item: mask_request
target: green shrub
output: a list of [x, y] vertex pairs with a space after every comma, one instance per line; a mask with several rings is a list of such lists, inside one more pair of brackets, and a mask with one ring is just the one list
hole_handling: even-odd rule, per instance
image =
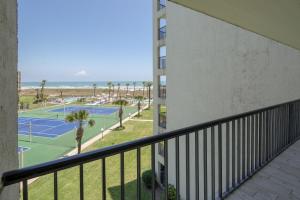
[[141, 100], [146, 99], [142, 96], [135, 96], [134, 98], [138, 100]]
[[129, 104], [129, 102], [125, 100], [121, 99], [119, 100], [117, 100], [112, 103], [116, 105], [121, 105], [125, 106]]
[[82, 102], [80, 103], [85, 102], [86, 102], [86, 98], [81, 98], [77, 99], [77, 102]]
[[[168, 187], [168, 200], [176, 200], [176, 189], [173, 185], [169, 184]], [[165, 195], [164, 192], [161, 196], [161, 199], [165, 199]]]
[[142, 179], [147, 188], [150, 189], [152, 188], [152, 170], [146, 170], [148, 171], [144, 171], [142, 175]]
[[168, 194], [169, 198], [167, 199], [171, 200], [175, 200], [176, 198], [176, 189], [173, 185], [169, 184], [168, 187]]

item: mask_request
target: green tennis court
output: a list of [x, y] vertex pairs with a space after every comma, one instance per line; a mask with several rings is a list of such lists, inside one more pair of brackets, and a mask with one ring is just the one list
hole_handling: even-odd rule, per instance
[[[71, 124], [62, 125], [62, 124], [67, 113], [61, 111], [69, 107], [74, 109], [75, 105], [68, 105], [67, 107], [61, 106], [53, 106], [40, 109], [37, 109], [25, 112], [19, 113], [19, 123], [26, 122], [31, 120], [35, 120], [41, 123], [46, 123], [46, 125], [40, 124], [39, 128], [34, 129], [34, 134], [29, 134], [28, 128], [22, 127], [23, 134], [18, 134], [18, 146], [27, 151], [18, 151], [23, 154], [23, 166], [30, 166], [62, 157], [76, 147], [75, 134], [76, 128]], [[119, 122], [118, 113], [116, 107], [103, 106], [103, 110], [108, 110], [111, 112], [100, 113], [101, 107], [95, 105], [95, 112], [91, 112], [89, 118], [94, 119], [96, 123], [94, 127], [85, 127], [85, 130], [83, 138], [83, 143], [92, 138], [100, 133], [102, 129], [105, 130]], [[123, 119], [124, 118], [137, 111], [137, 107], [125, 106]], [[93, 110], [93, 106], [87, 106], [88, 110]], [[60, 125], [64, 130], [58, 130]], [[81, 106], [81, 110], [85, 108], [85, 106]], [[55, 134], [52, 137], [53, 129]], [[47, 130], [52, 131], [50, 134]], [[47, 129], [43, 126], [47, 126]]]

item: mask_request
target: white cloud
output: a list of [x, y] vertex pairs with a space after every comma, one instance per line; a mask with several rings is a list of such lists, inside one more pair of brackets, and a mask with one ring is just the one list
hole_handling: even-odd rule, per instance
[[77, 72], [76, 71], [75, 76], [87, 76], [87, 72], [85, 70], [81, 70]]

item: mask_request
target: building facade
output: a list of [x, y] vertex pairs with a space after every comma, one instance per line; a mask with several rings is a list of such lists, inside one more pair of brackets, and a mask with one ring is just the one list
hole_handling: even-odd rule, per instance
[[[296, 85], [300, 86], [300, 51], [282, 43], [222, 20], [180, 5], [171, 1], [153, 0], [153, 31], [154, 95], [154, 134], [162, 134], [167, 131], [171, 131], [240, 113], [297, 99], [300, 97], [300, 91]], [[175, 185], [176, 181], [175, 170], [175, 142], [168, 144], [168, 159], [169, 183]], [[156, 161], [157, 181], [164, 184], [164, 157], [163, 144], [159, 144], [156, 148], [157, 156]], [[190, 190], [195, 190], [194, 177], [195, 172], [193, 160], [190, 160], [191, 171]], [[180, 160], [185, 161], [185, 138], [180, 138]], [[181, 172], [180, 181], [180, 194], [185, 197], [185, 175]], [[192, 141], [189, 150], [191, 155], [195, 152], [194, 141]], [[186, 162], [180, 162], [180, 170], [185, 170]], [[199, 141], [200, 147], [202, 142], [200, 137]], [[199, 187], [203, 188], [201, 182]], [[196, 198], [191, 195], [191, 199]], [[218, 173], [215, 178], [218, 179]]]

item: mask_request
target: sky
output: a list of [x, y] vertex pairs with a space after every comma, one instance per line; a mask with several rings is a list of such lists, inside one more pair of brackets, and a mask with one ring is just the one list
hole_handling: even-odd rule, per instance
[[19, 0], [18, 17], [19, 60], [18, 67], [22, 74], [22, 81], [38, 81], [45, 79], [48, 81], [106, 81], [110, 80], [114, 81], [129, 80], [152, 80], [152, 0], [65, 0]]

